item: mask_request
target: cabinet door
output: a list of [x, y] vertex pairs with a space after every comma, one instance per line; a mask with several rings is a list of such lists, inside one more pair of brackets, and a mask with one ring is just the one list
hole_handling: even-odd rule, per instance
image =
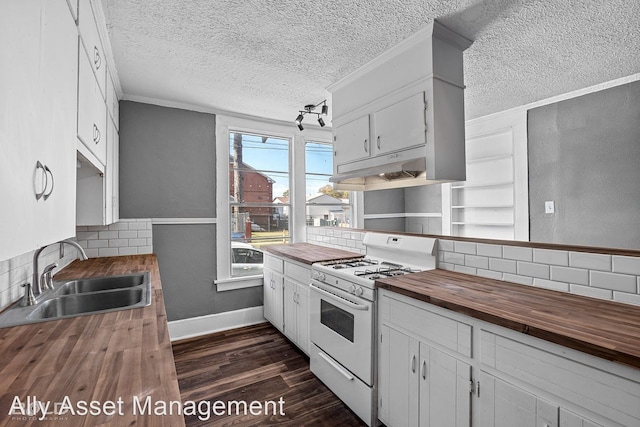
[[98, 29], [92, 8], [92, 0], [79, 0], [78, 21], [82, 45], [90, 61], [89, 63], [92, 71], [95, 75], [99, 90], [104, 102], [106, 98], [106, 71], [107, 67], [106, 58], [100, 38]]
[[425, 93], [421, 92], [378, 111], [374, 113], [375, 140], [373, 144], [374, 155], [379, 155], [401, 150], [425, 144], [426, 140]]
[[334, 133], [334, 172], [338, 166], [347, 163], [357, 160], [369, 157], [370, 153], [369, 124], [369, 114], [360, 118], [335, 128]]
[[565, 408], [560, 408], [559, 427], [602, 427], [602, 425], [598, 424], [571, 412], [564, 409]]
[[418, 406], [417, 396], [418, 388], [418, 370], [419, 346], [417, 341], [402, 333], [383, 324], [381, 328], [381, 351], [379, 373], [380, 378], [379, 401], [379, 415], [382, 421], [389, 427], [418, 426], [417, 410]]
[[537, 397], [531, 393], [483, 372], [480, 381], [482, 392], [480, 398], [480, 415], [482, 427], [559, 427], [559, 406], [551, 403]]
[[288, 279], [284, 279], [283, 302], [283, 307], [284, 317], [283, 321], [284, 325], [284, 333], [289, 339], [295, 343], [297, 343], [297, 305], [296, 301], [297, 295], [297, 284]]
[[264, 268], [264, 317], [278, 329], [283, 332], [283, 276], [275, 271]]
[[419, 411], [420, 427], [428, 427], [448, 426], [455, 427], [469, 427], [471, 420], [471, 396], [470, 392], [471, 366], [451, 356], [421, 342], [420, 347], [420, 381], [419, 394], [420, 398]]
[[78, 137], [82, 142], [96, 157], [101, 164], [106, 165], [106, 147], [107, 133], [105, 128], [106, 122], [106, 107], [89, 61], [84, 51], [80, 49], [79, 55], [78, 108]]
[[[75, 164], [74, 137], [70, 138], [69, 127], [74, 128], [75, 112], [74, 101], [77, 57], [69, 59], [77, 50], [77, 31], [65, 0], [35, 1], [8, 0], [0, 2], [0, 64], [0, 163], [0, 189], [6, 206], [0, 226], [0, 260], [4, 260], [75, 234], [74, 211], [75, 193], [74, 182]], [[35, 194], [45, 191], [50, 197], [36, 199]], [[35, 168], [38, 161], [52, 171], [45, 173], [43, 168]]]
[[76, 223], [76, 134], [77, 60], [78, 49], [77, 38], [77, 29], [66, 0], [48, 0], [42, 2], [42, 36], [41, 55], [43, 68], [41, 73], [42, 99], [40, 106], [42, 113], [39, 122], [43, 132], [39, 152], [43, 163], [49, 168], [50, 188], [43, 198], [45, 203], [39, 203], [37, 224], [39, 237], [43, 240], [37, 245], [43, 245], [74, 236]]

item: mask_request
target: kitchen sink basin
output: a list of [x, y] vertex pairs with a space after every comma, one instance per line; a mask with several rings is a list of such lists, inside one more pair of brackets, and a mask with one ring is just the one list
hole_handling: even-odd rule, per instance
[[[129, 275], [113, 276], [93, 278], [79, 279], [63, 282], [55, 291], [56, 295], [80, 294], [92, 292], [126, 288], [131, 288], [142, 285], [145, 280], [145, 274], [133, 274]], [[55, 282], [53, 287], [56, 287]]]
[[92, 314], [117, 310], [125, 308], [132, 308], [143, 302], [143, 289], [139, 288], [116, 290], [105, 292], [99, 292], [59, 296], [48, 300], [38, 305], [36, 309], [28, 315], [28, 319], [47, 319], [68, 317], [91, 313]]
[[145, 307], [151, 304], [151, 285], [149, 272], [133, 274], [59, 281], [54, 282], [54, 290], [48, 290], [37, 298], [37, 304], [24, 307], [16, 304], [0, 314], [0, 328], [79, 316], [111, 312], [121, 310]]

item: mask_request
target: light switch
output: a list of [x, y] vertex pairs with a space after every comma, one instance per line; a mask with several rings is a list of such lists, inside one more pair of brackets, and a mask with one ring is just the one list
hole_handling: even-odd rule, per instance
[[555, 213], [555, 208], [554, 201], [546, 201], [545, 204], [545, 213], [547, 214], [551, 214]]

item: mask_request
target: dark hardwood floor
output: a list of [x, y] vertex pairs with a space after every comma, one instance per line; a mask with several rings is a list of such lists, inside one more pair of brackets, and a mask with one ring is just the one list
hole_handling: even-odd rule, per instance
[[[284, 415], [279, 414], [279, 406], [275, 405], [269, 406], [269, 415], [234, 415], [213, 415], [207, 420], [201, 420], [196, 416], [185, 416], [186, 426], [262, 426], [271, 425], [294, 426], [366, 426], [362, 421], [309, 371], [309, 359], [271, 325], [266, 323], [172, 343], [182, 401], [203, 401], [216, 402], [243, 401], [247, 403], [284, 400], [282, 407]], [[277, 414], [273, 414], [275, 406]]]

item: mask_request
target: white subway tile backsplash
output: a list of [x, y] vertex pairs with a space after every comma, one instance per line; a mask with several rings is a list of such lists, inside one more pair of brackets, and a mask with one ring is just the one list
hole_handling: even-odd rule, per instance
[[583, 285], [589, 285], [589, 277], [588, 270], [576, 268], [556, 266], [551, 266], [550, 271], [551, 280], [572, 283]]
[[137, 247], [121, 247], [119, 248], [118, 249], [118, 255], [134, 255], [138, 254], [138, 250]]
[[570, 266], [592, 270], [611, 271], [611, 255], [580, 252], [570, 252], [569, 255]]
[[153, 238], [152, 237], [152, 223], [150, 219], [123, 219], [119, 222], [106, 226], [99, 226], [77, 227], [77, 235], [83, 239], [78, 242], [86, 249], [87, 256], [92, 257], [106, 256], [129, 255], [141, 253], [152, 253]]
[[533, 280], [535, 280], [531, 277], [524, 276], [507, 273], [503, 273], [503, 280], [506, 281], [522, 284], [527, 285], [533, 285]]
[[480, 255], [495, 258], [502, 258], [503, 254], [503, 247], [500, 245], [487, 244], [481, 243], [477, 243], [477, 255]]
[[503, 248], [503, 258], [508, 259], [531, 262], [533, 259], [533, 249], [524, 247], [512, 246], [507, 246], [506, 244]]
[[99, 237], [98, 238], [102, 240], [107, 239], [113, 239], [118, 238], [118, 231], [102, 231], [98, 233], [99, 235]]
[[502, 280], [503, 276], [503, 273], [494, 271], [481, 269], [477, 269], [477, 275], [483, 277], [489, 278], [497, 280]]
[[571, 283], [570, 286], [570, 292], [576, 294], [603, 299], [613, 299], [613, 291], [609, 290], [580, 285]]
[[539, 264], [521, 261], [517, 261], [517, 274], [537, 278], [550, 279], [550, 266], [545, 264]]
[[135, 230], [124, 230], [122, 231], [118, 231], [116, 237], [122, 239], [138, 238], [139, 231]]
[[613, 294], [613, 299], [618, 302], [636, 305], [640, 305], [640, 295], [636, 294], [631, 294], [622, 292], [618, 292], [614, 291]]
[[613, 255], [612, 260], [612, 272], [620, 273], [631, 274], [640, 276], [640, 257], [614, 256]]
[[465, 255], [463, 254], [452, 252], [444, 252], [444, 261], [447, 263], [455, 264], [460, 265], [464, 265], [465, 263]]
[[548, 264], [553, 265], [568, 266], [568, 251], [557, 250], [541, 249], [533, 248], [533, 261], [537, 263]]
[[475, 255], [477, 252], [477, 244], [472, 242], [468, 242], [456, 241], [454, 243], [454, 251], [458, 253], [461, 253]]
[[[437, 267], [441, 269], [462, 272], [483, 277], [558, 290], [593, 297], [640, 305], [640, 257], [622, 256], [560, 250], [532, 248], [514, 245], [502, 245], [451, 240], [445, 239], [438, 239]], [[364, 233], [351, 231], [349, 236], [346, 231], [320, 227], [307, 227], [307, 241], [321, 245], [359, 252], [364, 254], [366, 250], [362, 243]]]
[[459, 265], [454, 265], [454, 271], [456, 271], [462, 273], [473, 275], [476, 275], [477, 271], [475, 268]]
[[495, 258], [489, 258], [489, 269], [492, 270], [506, 273], [510, 273], [515, 274], [517, 271], [516, 265], [516, 261], [512, 260], [507, 260]]
[[441, 251], [446, 251], [453, 252], [454, 250], [454, 241], [448, 240], [439, 239], [438, 242], [438, 249]]
[[637, 277], [635, 276], [613, 273], [597, 271], [590, 271], [590, 286], [600, 288], [609, 289], [622, 292], [635, 293], [637, 292]]
[[489, 260], [487, 257], [472, 255], [465, 255], [465, 265], [471, 267], [483, 269], [485, 269], [485, 270], [489, 268]]
[[567, 292], [569, 291], [569, 284], [567, 283], [559, 282], [543, 279], [538, 278], [534, 278], [534, 282], [533, 285], [537, 287], [547, 288], [548, 289]]

